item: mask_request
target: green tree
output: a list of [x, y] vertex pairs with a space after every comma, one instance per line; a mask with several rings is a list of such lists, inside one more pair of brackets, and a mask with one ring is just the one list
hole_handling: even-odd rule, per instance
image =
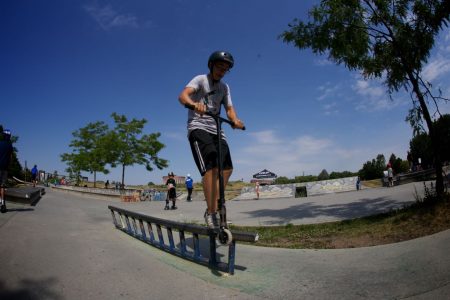
[[66, 170], [69, 174], [69, 178], [72, 180], [75, 179], [76, 185], [80, 185], [81, 179], [81, 171], [83, 171], [82, 165], [81, 161], [83, 160], [81, 154], [77, 153], [65, 153], [61, 155], [61, 160], [67, 164], [67, 166]]
[[291, 182], [295, 183], [299, 183], [310, 182], [317, 181], [318, 180], [317, 176], [311, 175], [304, 175], [302, 176], [295, 176], [293, 181]]
[[[434, 160], [435, 158], [433, 154], [432, 143], [430, 136], [425, 132], [419, 132], [421, 131], [415, 133], [415, 136], [411, 139], [410, 144], [410, 152], [412, 156], [414, 164], [418, 164], [418, 159], [421, 158], [421, 165], [425, 167], [433, 165]], [[435, 129], [440, 142], [440, 156], [443, 161], [450, 161], [450, 114], [445, 114], [435, 121], [433, 125]]]
[[[72, 133], [74, 138], [69, 145], [72, 149], [72, 153], [65, 153], [61, 155], [62, 162], [67, 162], [68, 166], [67, 171], [72, 174], [80, 174], [80, 171], [86, 171], [94, 174], [94, 187], [96, 187], [96, 179], [97, 171], [107, 175], [109, 171], [106, 167], [107, 164], [113, 163], [113, 158], [111, 144], [112, 143], [111, 134], [107, 125], [103, 121], [98, 121], [93, 123], [89, 123], [84, 127], [77, 130]], [[79, 177], [76, 182], [79, 183]]]
[[385, 168], [386, 164], [384, 155], [382, 154], [378, 154], [376, 158], [377, 159], [372, 159], [372, 161], [368, 161], [364, 164], [362, 169], [358, 171], [358, 175], [364, 180], [369, 180], [373, 179], [382, 178], [383, 176], [383, 172]]
[[406, 172], [409, 170], [409, 165], [408, 161], [405, 161], [398, 157], [396, 157], [396, 155], [392, 153], [389, 159], [389, 163], [390, 163], [395, 174], [398, 174]]
[[433, 160], [433, 153], [431, 147], [431, 139], [427, 133], [420, 133], [411, 139], [410, 144], [410, 152], [413, 158], [413, 162], [416, 166], [420, 157], [422, 167], [426, 168], [432, 164]]
[[116, 163], [122, 166], [122, 186], [124, 186], [125, 170], [126, 166], [131, 166], [135, 164], [140, 164], [144, 165], [148, 171], [152, 171], [155, 165], [159, 170], [168, 167], [168, 160], [158, 157], [158, 153], [166, 146], [159, 141], [160, 133], [142, 134], [144, 126], [148, 121], [144, 119], [140, 120], [134, 119], [128, 121], [127, 117], [113, 112], [112, 117], [116, 125], [111, 138], [111, 142], [114, 146], [114, 152], [113, 154], [115, 163]]
[[323, 169], [320, 174], [319, 174], [317, 178], [319, 181], [323, 180], [327, 180], [329, 179], [329, 175], [327, 171], [325, 170], [327, 169]]
[[439, 136], [440, 144], [440, 150], [441, 152], [440, 157], [441, 157], [443, 161], [450, 161], [450, 114], [445, 114], [440, 117], [435, 123], [436, 134]]
[[391, 98], [393, 93], [403, 88], [411, 92], [413, 107], [408, 117], [413, 128], [420, 127], [423, 118], [427, 126], [432, 142], [436, 171], [436, 191], [439, 197], [444, 191], [442, 172], [442, 165], [439, 148], [439, 143], [427, 104], [427, 100], [436, 103], [438, 99], [443, 99], [441, 93], [437, 96], [432, 93], [430, 84], [423, 79], [421, 72], [424, 64], [427, 60], [434, 45], [435, 37], [450, 19], [450, 0], [366, 0], [358, 1], [336, 0], [324, 0], [318, 5], [313, 7], [309, 14], [312, 20], [306, 23], [296, 19], [281, 36], [285, 42], [292, 43], [300, 49], [311, 48], [315, 54], [327, 54], [330, 60], [338, 64], [343, 64], [350, 70], [360, 70], [366, 79], [371, 78], [383, 78]]
[[357, 173], [354, 173], [349, 171], [337, 172], [334, 171], [330, 173], [329, 179], [337, 179], [341, 178], [352, 177], [357, 175]]
[[284, 176], [280, 176], [278, 177], [274, 180], [274, 184], [287, 184], [292, 183], [290, 179]]

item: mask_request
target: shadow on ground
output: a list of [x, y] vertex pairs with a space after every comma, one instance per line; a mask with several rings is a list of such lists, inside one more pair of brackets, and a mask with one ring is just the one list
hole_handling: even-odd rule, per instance
[[261, 222], [261, 225], [278, 225], [291, 223], [293, 220], [323, 217], [341, 219], [350, 219], [372, 215], [387, 212], [393, 209], [400, 208], [406, 205], [385, 197], [381, 197], [373, 199], [361, 199], [352, 203], [319, 205], [312, 202], [308, 202], [280, 209], [264, 209], [247, 212], [248, 215], [253, 218], [271, 218], [271, 220]]
[[7, 287], [3, 281], [0, 281], [0, 299], [5, 300], [33, 300], [42, 299], [57, 300], [63, 298], [52, 290], [52, 286], [56, 284], [57, 280], [54, 278], [49, 278], [47, 279], [40, 280], [26, 279], [22, 279], [19, 283], [19, 287], [13, 288]]

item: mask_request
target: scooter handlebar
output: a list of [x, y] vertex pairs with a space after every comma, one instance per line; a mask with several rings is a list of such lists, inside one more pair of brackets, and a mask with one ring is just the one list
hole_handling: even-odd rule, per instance
[[[227, 119], [220, 117], [220, 115], [216, 114], [206, 111], [204, 114], [212, 117], [216, 119], [216, 118], [221, 121], [227, 123], [233, 127], [235, 126], [234, 122], [231, 121]], [[189, 109], [191, 110], [195, 110], [195, 106], [189, 104], [185, 104], [184, 106]], [[237, 128], [239, 129], [246, 130], [246, 129], [245, 125], [243, 128]]]

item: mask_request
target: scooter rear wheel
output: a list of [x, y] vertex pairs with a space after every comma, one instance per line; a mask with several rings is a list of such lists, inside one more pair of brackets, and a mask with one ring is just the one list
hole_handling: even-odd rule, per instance
[[219, 231], [219, 233], [218, 238], [220, 243], [224, 245], [230, 245], [232, 241], [232, 234], [230, 230], [225, 228], [224, 228]]

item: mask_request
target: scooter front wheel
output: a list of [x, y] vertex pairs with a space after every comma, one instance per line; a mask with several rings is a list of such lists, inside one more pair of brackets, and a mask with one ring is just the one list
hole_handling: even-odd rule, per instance
[[232, 241], [232, 234], [230, 230], [225, 228], [222, 229], [221, 228], [218, 237], [220, 243], [224, 245], [230, 245]]

